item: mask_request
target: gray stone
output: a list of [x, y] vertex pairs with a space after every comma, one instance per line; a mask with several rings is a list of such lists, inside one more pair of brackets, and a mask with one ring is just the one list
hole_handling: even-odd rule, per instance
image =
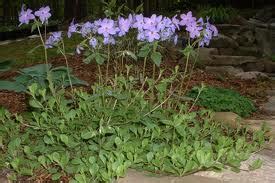
[[204, 69], [208, 72], [216, 74], [227, 75], [235, 76], [235, 75], [240, 73], [243, 72], [245, 72], [240, 68], [236, 68], [232, 66], [208, 66]]
[[265, 55], [274, 55], [275, 53], [275, 31], [271, 29], [259, 27], [256, 27], [255, 29], [256, 35], [255, 35], [257, 43], [258, 43], [259, 47]]
[[265, 74], [261, 72], [256, 71], [253, 71], [249, 72], [245, 72], [237, 74], [236, 77], [241, 79], [244, 80], [260, 79], [269, 79], [269, 77]]
[[212, 55], [211, 58], [208, 63], [204, 63], [207, 65], [224, 66], [239, 66], [246, 63], [251, 63], [256, 62], [259, 60], [255, 57], [251, 56], [236, 56], [218, 55]]
[[39, 35], [32, 35], [27, 37], [30, 39], [40, 38], [39, 37]]
[[222, 34], [220, 34], [220, 35], [212, 39], [210, 44], [209, 47], [214, 48], [238, 48], [239, 45], [238, 44], [235, 40], [229, 37]]
[[259, 48], [254, 45], [251, 47], [247, 47], [241, 46], [237, 49], [235, 49], [232, 55], [241, 56], [253, 56], [258, 57], [262, 55], [262, 54]]
[[192, 183], [222, 183], [223, 181], [215, 179], [199, 176], [194, 175], [183, 177], [164, 176], [158, 175], [153, 175], [147, 172], [140, 172], [133, 170], [129, 170], [125, 178], [122, 178], [117, 181], [117, 183]]
[[242, 33], [238, 36], [237, 36], [236, 40], [240, 46], [253, 46], [256, 40], [254, 33], [250, 30], [248, 31], [247, 31], [243, 33]]
[[235, 49], [231, 48], [219, 48], [218, 51], [219, 49], [219, 54], [222, 55], [234, 55], [236, 51]]
[[274, 73], [275, 71], [275, 62], [269, 61], [264, 61], [265, 69], [264, 71], [267, 73]]
[[232, 112], [215, 112], [213, 115], [213, 121], [219, 122], [221, 123], [228, 124], [232, 127], [236, 128], [240, 126], [242, 121], [242, 118], [238, 115]]
[[12, 41], [11, 40], [7, 40], [5, 41], [0, 41], [0, 45], [6, 45], [12, 43]]
[[241, 25], [233, 24], [217, 24], [216, 26], [220, 33], [225, 35], [230, 36], [236, 34], [238, 34], [240, 31]]
[[243, 64], [242, 63], [241, 67], [245, 72], [256, 71], [260, 72], [264, 72], [265, 70], [265, 66], [264, 62], [251, 62]]
[[208, 63], [210, 62], [211, 64], [212, 60], [212, 55], [218, 55], [218, 49], [214, 48], [200, 48], [198, 51], [198, 60], [203, 63]]
[[266, 91], [267, 95], [271, 96], [275, 96], [275, 90], [268, 90]]
[[272, 96], [267, 103], [266, 103], [262, 106], [262, 110], [263, 110], [269, 114], [275, 115], [275, 96]]

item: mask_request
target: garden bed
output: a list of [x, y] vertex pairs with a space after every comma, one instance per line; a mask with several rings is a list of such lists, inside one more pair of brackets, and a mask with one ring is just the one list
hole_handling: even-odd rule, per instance
[[[206, 72], [201, 69], [195, 69], [191, 78], [188, 88], [189, 89], [193, 88], [194, 86], [198, 86], [204, 83], [209, 86], [218, 87], [236, 90], [241, 93], [241, 94], [250, 98], [254, 101], [258, 109], [253, 115], [254, 118], [257, 118], [265, 114], [259, 110], [259, 106], [267, 100], [267, 95], [264, 91], [271, 86], [268, 81], [258, 81], [252, 80], [246, 81], [238, 79], [231, 77], [220, 77]], [[91, 85], [95, 83], [98, 79], [97, 70], [97, 66], [95, 63], [89, 64], [84, 64], [82, 56], [71, 56], [69, 59], [69, 65], [73, 70], [74, 75], [80, 79], [85, 81]], [[23, 112], [27, 110], [27, 94], [10, 92], [11, 91], [0, 91], [0, 105], [4, 106], [14, 113], [19, 113]], [[178, 64], [178, 61], [168, 58], [162, 66], [162, 68], [166, 68], [167, 70], [172, 69]], [[13, 70], [0, 74], [0, 80], [4, 80], [9, 79], [17, 75], [17, 70]], [[54, 66], [60, 66], [64, 65], [64, 61], [63, 57], [56, 57], [49, 61]], [[21, 66], [22, 68], [34, 65], [35, 64], [26, 64]], [[84, 90], [89, 90], [91, 86], [86, 86]], [[148, 66], [148, 72], [150, 72], [150, 68]], [[114, 74], [114, 70], [111, 74], [110, 75]], [[167, 71], [166, 75], [170, 74]], [[142, 67], [142, 64], [139, 66]]]

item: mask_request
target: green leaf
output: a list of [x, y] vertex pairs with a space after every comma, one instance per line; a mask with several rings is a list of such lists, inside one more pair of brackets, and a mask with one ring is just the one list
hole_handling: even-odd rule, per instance
[[42, 155], [38, 157], [38, 161], [45, 169], [47, 165], [46, 162], [46, 157]]
[[84, 63], [89, 64], [90, 64], [95, 57], [97, 55], [93, 54], [90, 54], [90, 55], [86, 57], [83, 61]]
[[63, 134], [60, 135], [60, 139], [64, 144], [68, 145], [69, 143], [69, 137], [67, 135]]
[[41, 109], [43, 108], [43, 105], [38, 101], [34, 99], [33, 99], [29, 101], [30, 106], [34, 108]]
[[154, 52], [151, 54], [151, 58], [154, 64], [156, 64], [159, 68], [162, 61], [162, 56], [160, 52]]
[[259, 159], [255, 160], [250, 166], [249, 164], [249, 170], [251, 171], [261, 168], [262, 164], [263, 166], [263, 161]]
[[147, 156], [147, 161], [150, 162], [151, 162], [154, 156], [153, 152], [149, 152], [148, 154], [147, 152], [146, 158]]
[[79, 183], [87, 183], [86, 178], [87, 177], [83, 174], [76, 174], [75, 176], [75, 180]]
[[85, 131], [81, 133], [81, 138], [85, 140], [91, 139], [92, 138], [96, 136], [96, 132], [92, 131]]
[[126, 55], [130, 56], [133, 60], [137, 61], [138, 58], [137, 57], [132, 51], [128, 51], [128, 50], [124, 52]]
[[0, 80], [0, 90], [5, 90], [18, 92], [22, 92], [26, 91], [26, 87], [25, 87], [22, 85], [15, 82]]
[[59, 180], [62, 176], [62, 174], [60, 173], [57, 173], [53, 174], [51, 178], [52, 178], [53, 181], [55, 181]]
[[122, 144], [122, 140], [118, 137], [116, 137], [115, 140], [116, 145], [119, 146]]
[[146, 44], [142, 47], [141, 48], [139, 51], [138, 56], [139, 57], [143, 58], [148, 57], [148, 56], [151, 51], [151, 45], [150, 44]]
[[98, 52], [95, 56], [96, 63], [100, 65], [101, 65], [105, 62], [106, 58], [106, 55], [104, 55], [99, 53]]

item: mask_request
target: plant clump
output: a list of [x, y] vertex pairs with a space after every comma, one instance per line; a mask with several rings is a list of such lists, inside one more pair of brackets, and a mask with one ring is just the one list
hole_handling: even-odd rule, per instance
[[221, 88], [209, 87], [205, 87], [200, 93], [200, 89], [198, 87], [194, 87], [188, 94], [188, 96], [195, 99], [197, 98], [197, 105], [202, 106], [217, 112], [233, 112], [241, 116], [242, 117], [247, 117], [253, 113], [256, 109], [252, 101], [248, 98], [241, 95], [237, 92], [233, 90]]
[[0, 130], [1, 148], [0, 164], [2, 168], [12, 169], [14, 173], [10, 178], [15, 179], [16, 175], [36, 177], [37, 171], [43, 174], [50, 175], [52, 180], [59, 180], [63, 177], [70, 177], [71, 182], [110, 182], [124, 175], [128, 168], [141, 169], [157, 173], [165, 173], [182, 176], [203, 170], [222, 170], [228, 168], [238, 170], [241, 162], [249, 158], [250, 154], [264, 147], [266, 141], [264, 129], [251, 135], [246, 128], [236, 129], [214, 122], [211, 118], [211, 112], [205, 110], [189, 113], [185, 106], [172, 97], [166, 105], [175, 107], [158, 107], [164, 93], [154, 97], [160, 101], [154, 102], [146, 99], [162, 86], [161, 82], [151, 89], [149, 93], [134, 89], [136, 81], [131, 78], [118, 77], [114, 80], [115, 86], [106, 86], [94, 85], [92, 94], [80, 91], [76, 92], [72, 100], [65, 97], [64, 90], [57, 91], [54, 95], [48, 95], [45, 89], [38, 89], [36, 83], [28, 88], [31, 96], [30, 103], [32, 109], [28, 115], [13, 115], [4, 109], [0, 111], [0, 122], [2, 126]]

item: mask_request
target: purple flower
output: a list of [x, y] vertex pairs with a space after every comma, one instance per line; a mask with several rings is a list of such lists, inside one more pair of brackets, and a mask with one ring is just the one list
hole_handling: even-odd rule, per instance
[[79, 28], [79, 24], [75, 24], [74, 21], [75, 23], [74, 19], [73, 19], [69, 27], [67, 35], [68, 35], [68, 38], [71, 38], [72, 34], [72, 33], [76, 33], [77, 31], [78, 26]]
[[180, 26], [180, 21], [181, 20], [177, 19], [177, 15], [176, 15], [172, 18], [172, 22], [178, 30], [180, 29], [179, 24]]
[[188, 24], [187, 28], [186, 26], [186, 31], [188, 31], [190, 36], [191, 39], [192, 37], [192, 39], [200, 37], [201, 33], [201, 32], [203, 29], [203, 27], [199, 26], [198, 26], [196, 22], [192, 22], [194, 23]]
[[89, 40], [89, 45], [94, 48], [97, 46], [98, 42], [99, 41], [95, 38], [93, 38]]
[[98, 34], [100, 34], [104, 36], [105, 37], [109, 37], [111, 35], [115, 35], [118, 31], [119, 30], [116, 26], [115, 28], [115, 22], [113, 20], [105, 18], [105, 19], [102, 20], [99, 26], [98, 30]]
[[144, 31], [139, 31], [137, 36], [137, 40], [141, 41], [145, 41], [145, 36]]
[[35, 12], [35, 16], [39, 17], [39, 18], [42, 23], [43, 24], [48, 22], [48, 20], [51, 16], [50, 10], [49, 6], [45, 6], [47, 7], [42, 7], [37, 11]]
[[83, 37], [85, 37], [90, 33], [92, 32], [92, 29], [94, 25], [92, 23], [88, 22], [87, 22], [81, 26], [81, 30], [80, 31]]
[[115, 45], [115, 39], [111, 36], [107, 36], [109, 37], [104, 37], [103, 42], [104, 45], [109, 45], [107, 44]]
[[147, 30], [145, 33], [146, 38], [148, 42], [152, 42], [156, 40], [159, 40], [160, 38], [160, 36], [157, 30]]
[[144, 21], [145, 23], [143, 27], [144, 27], [144, 29], [150, 30], [155, 28], [161, 21], [162, 20], [162, 16], [158, 16], [154, 14], [149, 18], [144, 18]]
[[196, 18], [192, 16], [192, 12], [190, 10], [187, 14], [183, 14], [179, 17], [181, 17], [180, 25], [183, 26], [188, 26], [188, 25], [193, 23], [196, 22]]
[[207, 21], [205, 24], [205, 30], [203, 32], [203, 37], [199, 44], [202, 47], [206, 46], [204, 45], [208, 46], [209, 45], [212, 38], [218, 35], [218, 31], [216, 27], [208, 22], [208, 18]]
[[129, 30], [131, 27], [132, 19], [129, 15], [129, 18], [125, 19], [121, 17], [119, 18], [118, 23], [119, 27], [119, 31], [118, 35], [120, 36], [124, 36]]
[[20, 26], [23, 24], [29, 24], [30, 20], [36, 19], [34, 18], [36, 17], [32, 14], [32, 10], [31, 9], [27, 9], [25, 12], [24, 5], [22, 5], [21, 11], [19, 15]]
[[143, 30], [144, 24], [145, 24], [144, 21], [144, 16], [141, 14], [137, 15], [134, 16], [135, 21], [133, 25], [133, 28], [137, 28], [139, 31]]
[[62, 33], [61, 31], [59, 32], [55, 32], [51, 33], [50, 37], [46, 40], [45, 44], [46, 48], [53, 48], [53, 46], [57, 44], [62, 38]]

